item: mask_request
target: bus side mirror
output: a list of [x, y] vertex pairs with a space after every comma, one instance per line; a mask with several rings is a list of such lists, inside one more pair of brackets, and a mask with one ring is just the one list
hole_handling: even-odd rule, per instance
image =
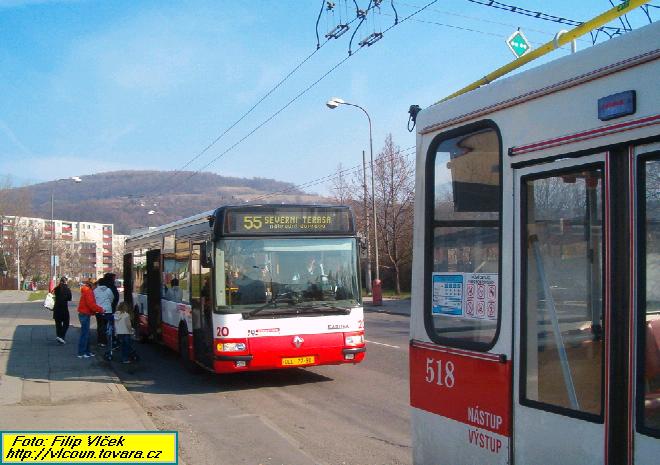
[[212, 268], [213, 264], [213, 241], [206, 241], [202, 243], [201, 252], [201, 263], [202, 267], [207, 268]]

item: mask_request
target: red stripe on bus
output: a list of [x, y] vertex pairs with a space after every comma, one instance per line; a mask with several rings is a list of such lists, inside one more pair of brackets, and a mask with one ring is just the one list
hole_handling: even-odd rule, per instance
[[510, 152], [512, 156], [524, 154], [544, 149], [567, 144], [573, 142], [592, 139], [594, 138], [643, 127], [660, 123], [660, 114], [642, 118], [600, 127], [585, 131], [583, 131], [569, 135], [542, 141], [522, 146], [511, 148]]
[[412, 344], [409, 351], [410, 363], [410, 406], [463, 423], [470, 426], [487, 430], [503, 436], [511, 437], [512, 385], [511, 371], [512, 366], [510, 361], [503, 363], [499, 361], [481, 359], [448, 351], [438, 351]]

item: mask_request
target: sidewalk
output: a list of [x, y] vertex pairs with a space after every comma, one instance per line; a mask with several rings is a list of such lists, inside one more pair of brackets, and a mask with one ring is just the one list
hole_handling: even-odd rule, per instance
[[73, 301], [71, 307], [71, 323], [76, 327], [70, 327], [66, 337], [68, 344], [61, 346], [55, 340], [55, 331], [51, 313], [43, 308], [41, 302], [10, 304], [4, 303], [0, 305], [0, 430], [157, 430], [156, 426], [127, 391], [109, 367], [105, 365], [100, 356], [88, 359], [76, 358], [79, 325]]
[[367, 312], [376, 312], [410, 316], [411, 314], [411, 302], [410, 298], [404, 299], [399, 299], [383, 298], [382, 305], [378, 306], [373, 305], [372, 301], [372, 297], [363, 297], [364, 309]]
[[28, 296], [32, 293], [31, 291], [7, 290], [0, 290], [0, 304], [5, 303], [22, 303], [28, 301]]

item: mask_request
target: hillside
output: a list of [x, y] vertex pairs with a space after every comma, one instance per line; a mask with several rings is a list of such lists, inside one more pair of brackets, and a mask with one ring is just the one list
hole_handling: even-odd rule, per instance
[[[200, 173], [189, 179], [193, 172], [180, 172], [146, 171], [115, 171], [80, 177], [82, 181], [78, 183], [68, 180], [53, 181], [12, 189], [14, 193], [29, 198], [31, 206], [25, 216], [49, 218], [51, 213], [50, 196], [54, 192], [54, 216], [58, 219], [110, 223], [115, 224], [115, 233], [126, 234], [132, 229], [163, 224], [227, 204], [240, 204], [265, 194], [287, 189], [286, 194], [270, 197], [263, 201], [269, 203], [292, 202], [324, 202], [321, 197], [307, 194], [295, 188], [293, 184], [264, 178], [248, 178], [225, 177], [211, 173]], [[155, 210], [154, 214], [148, 215], [148, 210]]]

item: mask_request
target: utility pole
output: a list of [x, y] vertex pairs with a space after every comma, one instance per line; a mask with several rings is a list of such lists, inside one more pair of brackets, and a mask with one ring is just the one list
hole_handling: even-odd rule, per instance
[[55, 193], [51, 192], [51, 218], [50, 229], [51, 240], [50, 263], [50, 274], [49, 291], [52, 291], [55, 286], [54, 284], [55, 278], [54, 269], [55, 265], [54, 254], [54, 237], [55, 233], [54, 220], [54, 194]]
[[367, 258], [366, 281], [366, 288], [368, 293], [372, 294], [372, 277], [371, 260], [370, 221], [368, 209], [368, 192], [367, 188], [366, 165], [365, 150], [362, 151], [363, 165], [363, 205], [364, 217], [366, 224], [366, 240]]
[[20, 263], [20, 247], [18, 237], [16, 242], [17, 246], [17, 264], [16, 262], [17, 270], [17, 278], [16, 276], [17, 282], [17, 290], [21, 290], [21, 284]]

